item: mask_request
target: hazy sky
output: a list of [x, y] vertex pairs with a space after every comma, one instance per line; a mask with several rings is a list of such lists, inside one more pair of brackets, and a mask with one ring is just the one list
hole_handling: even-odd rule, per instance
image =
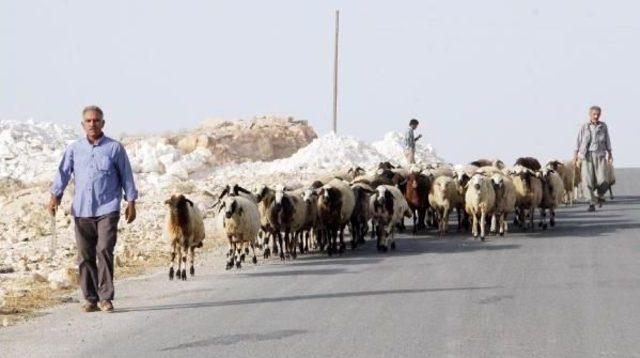
[[554, 157], [570, 157], [579, 124], [585, 120], [588, 106], [599, 103], [604, 109], [603, 120], [609, 124], [617, 166], [640, 166], [637, 143], [640, 127], [635, 117], [640, 97], [640, 26], [638, 20], [640, 5], [633, 1], [345, 1], [27, 1], [0, 0], [0, 119], [30, 118], [78, 125], [81, 107], [94, 102], [106, 109], [108, 133], [152, 132], [191, 127], [208, 117], [250, 117], [263, 114], [291, 115], [310, 121], [320, 135], [329, 131], [331, 118], [334, 9], [341, 9], [341, 39], [339, 131], [371, 142], [391, 130], [403, 131], [412, 116], [423, 121], [420, 130], [446, 160], [463, 163], [480, 157], [501, 158], [508, 162], [521, 155], [533, 155], [545, 160]]

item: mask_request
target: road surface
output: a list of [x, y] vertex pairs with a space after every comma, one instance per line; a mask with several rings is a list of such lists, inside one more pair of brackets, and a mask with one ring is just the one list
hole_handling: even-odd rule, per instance
[[352, 357], [640, 357], [640, 169], [618, 170], [617, 198], [595, 213], [587, 213], [584, 204], [560, 210], [558, 226], [550, 230], [527, 233], [514, 232], [503, 238], [491, 237], [484, 244], [461, 234], [438, 240], [433, 234], [418, 237], [400, 236], [397, 251], [379, 255], [372, 243], [339, 257], [307, 256], [283, 263], [275, 259], [226, 272], [221, 258], [209, 258], [193, 280], [169, 282], [165, 270], [149, 277], [117, 282], [116, 313], [81, 313], [77, 304], [62, 305], [25, 324], [0, 330], [0, 357], [129, 357]]

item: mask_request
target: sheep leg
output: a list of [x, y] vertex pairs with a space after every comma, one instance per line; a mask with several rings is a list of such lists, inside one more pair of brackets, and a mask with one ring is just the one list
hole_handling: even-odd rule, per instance
[[176, 247], [177, 251], [176, 254], [178, 265], [176, 272], [177, 280], [180, 280], [181, 278], [181, 270], [182, 264], [181, 260], [182, 256], [182, 245], [181, 245], [178, 243], [176, 243]]
[[243, 262], [245, 261], [246, 253], [248, 253], [248, 247], [246, 247], [246, 243], [242, 242], [239, 246], [238, 248], [239, 262]]
[[550, 210], [550, 223], [549, 223], [551, 227], [554, 227], [555, 225], [555, 210], [556, 209], [552, 208]]
[[292, 241], [291, 244], [292, 251], [291, 255], [293, 259], [296, 259], [297, 257], [297, 249], [300, 232], [299, 230], [298, 232], [294, 232], [291, 236]]
[[387, 252], [388, 248], [388, 237], [389, 233], [392, 229], [388, 228], [390, 227], [393, 228], [394, 224], [389, 224], [391, 225], [386, 225], [382, 227], [381, 234], [381, 249], [383, 252]]
[[253, 256], [252, 261], [254, 264], [257, 264], [258, 260], [257, 262], [257, 257], [255, 251], [255, 247], [254, 243], [251, 243], [250, 245], [252, 253]]
[[484, 208], [481, 209], [480, 226], [480, 233], [481, 241], [485, 241], [485, 235], [486, 217], [486, 213]]
[[478, 228], [477, 230], [478, 222], [475, 210], [472, 213], [472, 234], [474, 238], [477, 238], [478, 234]]
[[395, 231], [393, 227], [391, 229], [390, 238], [390, 242], [389, 246], [391, 250], [395, 250], [396, 249], [395, 240]]
[[360, 229], [358, 239], [358, 244], [364, 244], [365, 242], [365, 237], [367, 233], [368, 228], [368, 224], [365, 220], [361, 220], [363, 221], [360, 221], [359, 226]]
[[609, 185], [609, 189], [610, 199], [613, 200], [614, 198], [614, 196], [612, 190], [612, 185]]
[[444, 236], [448, 231], [448, 226], [449, 216], [450, 214], [449, 207], [445, 207], [443, 212], [442, 225], [442, 230], [441, 235]]
[[226, 269], [228, 270], [232, 268], [234, 264], [234, 245], [231, 236], [228, 236], [229, 251], [230, 255], [228, 256], [228, 260], [226, 265]]
[[328, 230], [327, 235], [328, 242], [327, 243], [327, 252], [329, 256], [332, 256], [337, 245], [337, 241], [338, 231], [337, 233], [338, 229], [333, 227]]
[[244, 255], [242, 252], [242, 248], [244, 244], [244, 236], [238, 236], [237, 239], [236, 237], [237, 241], [235, 244], [235, 248], [236, 258], [235, 265], [238, 270], [239, 268], [240, 270], [242, 261], [244, 261]]
[[302, 232], [301, 230], [300, 237], [298, 242], [298, 246], [299, 248], [300, 254], [302, 254], [304, 253], [305, 237], [305, 233], [307, 233], [303, 230]]
[[495, 234], [497, 233], [497, 225], [498, 223], [497, 214], [495, 213], [491, 215], [491, 222], [490, 229], [490, 233]]
[[417, 209], [413, 208], [415, 209], [411, 209], [413, 218], [412, 216], [413, 224], [412, 233], [413, 235], [417, 234], [418, 224]]
[[547, 219], [547, 214], [546, 209], [542, 208], [540, 211], [541, 217], [540, 224], [543, 229], [544, 230], [546, 230], [548, 228]]
[[350, 228], [351, 238], [351, 246], [352, 250], [356, 248], [359, 235], [359, 225], [357, 217], [352, 219]]
[[271, 245], [270, 240], [271, 233], [268, 231], [266, 231], [264, 236], [266, 241], [263, 242], [263, 257], [264, 259], [268, 259], [270, 256], [271, 252], [270, 245]]
[[344, 237], [345, 226], [344, 225], [340, 228], [339, 232], [340, 246], [338, 250], [338, 251], [340, 254], [344, 253], [345, 250]]
[[281, 250], [280, 244], [277, 239], [277, 232], [276, 234], [272, 234], [273, 241], [272, 246], [272, 252], [275, 254], [279, 254], [280, 248]]
[[195, 274], [194, 264], [195, 260], [195, 247], [193, 246], [191, 247], [190, 248], [190, 276], [194, 276]]
[[174, 240], [172, 244], [171, 262], [171, 266], [169, 272], [169, 279], [173, 281], [175, 273], [174, 268], [174, 263], [176, 256], [177, 244], [178, 243]]
[[535, 209], [532, 205], [529, 210], [530, 220], [530, 225], [531, 231], [534, 231], [534, 217]]
[[187, 278], [186, 270], [187, 266], [187, 259], [189, 251], [189, 247], [187, 245], [187, 240], [185, 240], [185, 243], [182, 250], [182, 257], [181, 259], [184, 266], [183, 267], [181, 273], [181, 278], [184, 282]]
[[279, 231], [277, 231], [277, 235], [278, 241], [280, 247], [280, 251], [279, 255], [282, 262], [283, 261], [285, 260], [284, 245], [284, 239], [282, 233]]

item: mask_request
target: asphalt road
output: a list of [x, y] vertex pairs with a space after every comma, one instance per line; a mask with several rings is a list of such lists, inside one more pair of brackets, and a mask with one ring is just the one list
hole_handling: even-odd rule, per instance
[[617, 197], [596, 213], [587, 213], [583, 204], [560, 210], [558, 225], [549, 231], [530, 233], [513, 232], [504, 238], [490, 237], [484, 244], [461, 234], [438, 240], [433, 234], [418, 237], [400, 236], [397, 251], [379, 255], [372, 243], [340, 257], [307, 256], [283, 263], [275, 259], [225, 273], [221, 258], [209, 258], [192, 281], [168, 282], [166, 270], [145, 278], [117, 282], [116, 313], [80, 313], [77, 303], [49, 310], [46, 315], [19, 326], [0, 330], [0, 357], [156, 356], [223, 357], [640, 357], [640, 227], [640, 169], [618, 170]]

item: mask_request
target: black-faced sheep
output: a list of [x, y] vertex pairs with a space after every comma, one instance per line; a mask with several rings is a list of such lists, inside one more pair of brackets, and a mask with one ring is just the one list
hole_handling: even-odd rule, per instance
[[376, 192], [370, 197], [370, 205], [372, 209], [374, 227], [376, 228], [378, 240], [377, 247], [378, 251], [386, 252], [388, 248], [395, 249], [395, 227], [403, 222], [405, 217], [410, 218], [412, 217], [411, 211], [400, 189], [394, 186], [386, 185], [381, 185], [376, 188]]
[[541, 180], [537, 177], [535, 172], [521, 165], [517, 165], [509, 172], [514, 185], [516, 193], [516, 210], [515, 223], [526, 228], [527, 217], [529, 219], [530, 229], [534, 230], [533, 223], [535, 208], [539, 207], [542, 197], [542, 185]]
[[371, 212], [369, 203], [370, 201], [370, 197], [374, 192], [370, 186], [360, 183], [350, 185], [354, 194], [355, 204], [351, 219], [352, 248], [355, 248], [359, 244], [364, 244], [364, 237], [366, 236], [368, 229], [368, 224], [371, 219]]
[[[288, 191], [284, 185], [279, 185], [275, 187], [275, 209], [277, 213], [277, 230], [276, 234], [280, 244], [281, 250], [280, 255], [281, 259], [285, 258], [283, 247], [287, 247], [287, 251], [293, 258], [297, 258], [297, 241], [305, 226], [307, 215], [307, 207], [302, 197], [304, 190], [292, 191]], [[284, 231], [284, 237], [281, 235]]]
[[[194, 265], [195, 253], [195, 248], [201, 248], [205, 237], [205, 231], [202, 216], [199, 209], [195, 206], [191, 200], [180, 194], [181, 195], [172, 195], [172, 197], [164, 202], [168, 209], [168, 214], [166, 220], [165, 234], [168, 238], [172, 246], [171, 261], [171, 267], [169, 273], [169, 278], [171, 281], [176, 273], [179, 279], [186, 280], [187, 253], [190, 257], [190, 274], [192, 277], [195, 273]], [[178, 269], [174, 272], [174, 262], [177, 255], [178, 259]], [[181, 269], [183, 263], [185, 267]]]
[[[346, 182], [339, 180], [333, 180], [318, 190], [319, 197], [318, 202], [318, 214], [322, 225], [325, 230], [325, 234], [327, 237], [327, 253], [331, 256], [335, 251], [344, 252], [344, 230], [346, 226], [350, 221], [355, 205], [355, 198], [352, 190]], [[338, 235], [340, 239], [340, 247], [337, 246]]]

